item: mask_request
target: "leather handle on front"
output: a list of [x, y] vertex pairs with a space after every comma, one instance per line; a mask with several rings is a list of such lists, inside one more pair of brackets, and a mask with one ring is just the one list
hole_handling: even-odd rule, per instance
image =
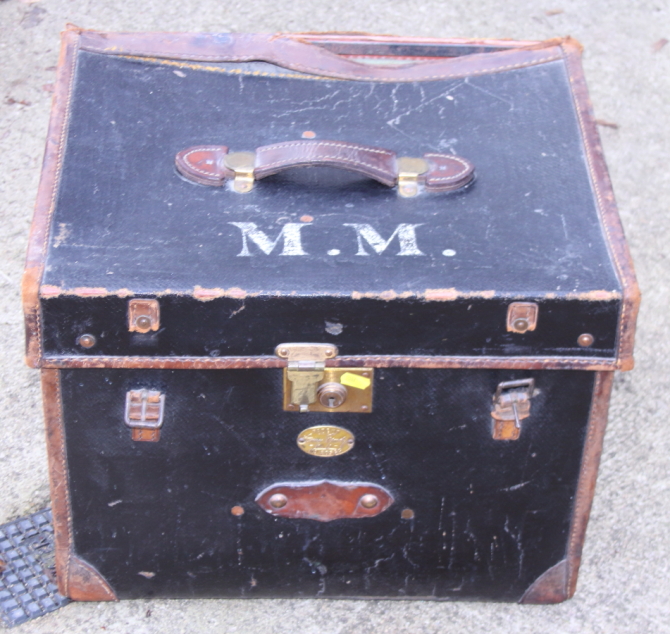
[[255, 501], [265, 511], [271, 515], [296, 519], [308, 519], [325, 522], [341, 519], [360, 519], [373, 517], [387, 510], [393, 504], [394, 499], [390, 492], [380, 485], [367, 482], [342, 482], [324, 480], [307, 482], [290, 482], [271, 485], [257, 495]]
[[180, 173], [188, 179], [204, 185], [222, 186], [227, 180], [233, 180], [233, 188], [240, 193], [250, 191], [255, 180], [295, 167], [322, 166], [335, 167], [359, 173], [390, 187], [398, 185], [400, 194], [406, 196], [417, 195], [420, 186], [429, 192], [450, 191], [463, 187], [472, 181], [475, 167], [465, 159], [447, 154], [427, 153], [421, 158], [399, 157], [391, 150], [347, 142], [324, 140], [297, 140], [259, 147], [255, 152], [243, 152], [229, 153], [227, 146], [197, 146], [180, 151], [176, 157], [176, 166]]

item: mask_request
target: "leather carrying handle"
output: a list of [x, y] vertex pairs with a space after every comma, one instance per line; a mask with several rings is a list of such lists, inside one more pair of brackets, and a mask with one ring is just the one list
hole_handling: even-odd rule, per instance
[[415, 196], [421, 186], [430, 192], [450, 191], [458, 189], [470, 183], [474, 176], [474, 165], [465, 159], [447, 154], [427, 153], [421, 158], [399, 157], [391, 150], [340, 141], [320, 140], [297, 140], [259, 147], [255, 152], [243, 152], [229, 153], [227, 146], [196, 146], [180, 151], [176, 156], [176, 165], [179, 172], [188, 179], [201, 184], [216, 186], [221, 186], [228, 180], [233, 180], [233, 188], [242, 194], [251, 190], [255, 180], [295, 167], [322, 166], [335, 167], [359, 173], [390, 187], [398, 186], [400, 195]]

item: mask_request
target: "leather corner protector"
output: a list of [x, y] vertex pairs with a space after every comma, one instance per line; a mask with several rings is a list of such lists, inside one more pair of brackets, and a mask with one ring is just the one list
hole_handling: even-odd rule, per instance
[[114, 601], [118, 600], [115, 593], [109, 584], [101, 574], [92, 566], [85, 561], [73, 555], [72, 554], [69, 564], [68, 595], [70, 599], [77, 601]]
[[553, 604], [562, 602], [571, 597], [568, 591], [568, 564], [567, 560], [561, 560], [542, 574], [526, 591], [518, 603], [525, 604]]

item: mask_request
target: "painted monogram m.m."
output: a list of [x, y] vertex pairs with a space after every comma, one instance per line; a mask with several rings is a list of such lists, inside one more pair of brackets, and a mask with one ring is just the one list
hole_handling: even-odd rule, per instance
[[574, 592], [596, 475], [614, 369], [632, 369], [633, 336], [639, 297], [583, 81], [579, 45], [569, 39], [544, 42], [442, 40], [353, 35], [216, 35], [100, 33], [71, 28], [65, 33], [47, 148], [24, 280], [28, 363], [42, 370], [55, 530], [57, 574], [62, 594], [82, 601], [158, 596], [479, 599], [535, 603], [563, 601]]
[[[392, 242], [397, 238], [398, 247], [397, 256], [425, 256], [417, 245], [416, 228], [423, 225], [402, 223], [397, 226], [388, 239], [384, 239], [371, 224], [344, 223], [342, 227], [351, 227], [355, 232], [357, 248], [355, 255], [360, 256], [368, 256], [372, 253], [383, 254]], [[304, 256], [309, 255], [303, 248], [301, 237], [301, 231], [306, 225], [302, 223], [286, 223], [274, 240], [270, 239], [267, 234], [259, 229], [255, 223], [249, 222], [230, 222], [228, 223], [239, 228], [242, 234], [242, 248], [237, 256], [252, 256], [255, 252], [249, 249], [249, 242], [253, 243], [258, 249], [255, 253], [272, 254], [280, 241], [282, 241], [282, 248], [278, 255], [287, 256]], [[339, 249], [327, 249], [327, 254], [333, 256], [342, 254]], [[314, 223], [306, 223], [310, 226]]]

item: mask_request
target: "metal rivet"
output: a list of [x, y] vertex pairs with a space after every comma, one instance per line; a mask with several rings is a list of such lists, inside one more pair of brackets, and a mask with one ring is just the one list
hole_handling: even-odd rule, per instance
[[274, 508], [278, 509], [282, 508], [287, 505], [288, 500], [286, 496], [282, 494], [278, 493], [271, 496], [269, 500], [269, 504]]
[[235, 516], [242, 516], [245, 512], [244, 508], [240, 506], [233, 506], [231, 509], [231, 513]]
[[330, 357], [334, 356], [335, 352], [335, 350], [331, 348], [332, 349], [328, 349], [325, 351], [325, 355], [326, 357]]
[[152, 321], [150, 317], [146, 315], [139, 315], [135, 320], [135, 325], [140, 329], [145, 330], [149, 330], [152, 325]]
[[415, 515], [414, 511], [411, 509], [407, 508], [402, 510], [401, 514], [401, 518], [406, 520], [413, 519]]
[[520, 319], [516, 319], [513, 323], [515, 330], [522, 333], [527, 331], [529, 328], [529, 323], [527, 319], [519, 318]]
[[578, 344], [582, 347], [590, 347], [594, 342], [594, 336], [588, 333], [583, 333], [578, 338]]
[[360, 503], [364, 508], [371, 509], [377, 506], [380, 503], [376, 495], [370, 494], [364, 494], [360, 499]]
[[306, 439], [302, 437], [301, 436], [298, 440], [299, 445], [300, 444], [304, 444], [306, 441]]
[[288, 356], [288, 351], [286, 348], [282, 348], [278, 350], [278, 352], [279, 356], [284, 357]]
[[78, 342], [79, 345], [85, 348], [91, 348], [96, 345], [96, 339], [93, 335], [89, 334], [84, 334], [79, 337]]
[[361, 405], [360, 409], [363, 411], [365, 411], [369, 409], [367, 405]]
[[370, 376], [369, 372], [364, 372], [360, 374], [364, 377], [368, 377]]

